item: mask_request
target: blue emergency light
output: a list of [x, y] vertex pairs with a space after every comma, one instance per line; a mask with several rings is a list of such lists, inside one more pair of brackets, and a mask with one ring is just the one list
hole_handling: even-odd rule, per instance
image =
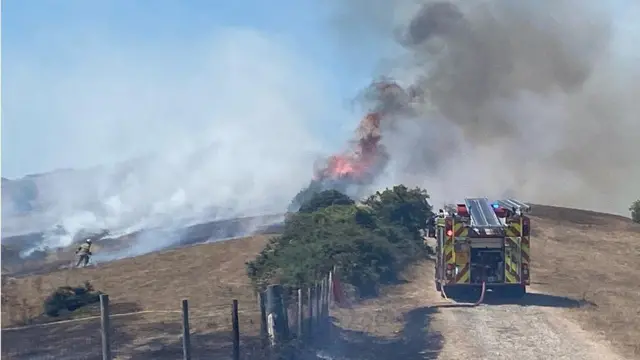
[[498, 203], [493, 203], [492, 206], [494, 209], [498, 209], [500, 207]]

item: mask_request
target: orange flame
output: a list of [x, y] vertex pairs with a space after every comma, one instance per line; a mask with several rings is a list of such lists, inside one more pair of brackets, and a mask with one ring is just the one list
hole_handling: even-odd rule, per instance
[[361, 120], [357, 129], [357, 139], [355, 142], [355, 148], [349, 152], [329, 157], [326, 166], [317, 173], [315, 177], [317, 179], [334, 178], [332, 179], [348, 177], [358, 179], [369, 173], [381, 156], [386, 155], [380, 145], [381, 135], [381, 124], [387, 114], [388, 111], [393, 111], [393, 107], [398, 103], [403, 107], [408, 94], [398, 85], [394, 82], [390, 81], [381, 81], [372, 84], [369, 89], [378, 109], [369, 113]]
[[369, 113], [360, 123], [358, 128], [359, 138], [356, 143], [356, 146], [352, 153], [345, 153], [329, 157], [325, 168], [321, 170], [319, 174], [315, 174], [317, 179], [332, 178], [345, 178], [343, 177], [360, 178], [370, 170], [380, 154], [379, 142], [381, 138], [380, 133], [380, 117], [379, 113]]

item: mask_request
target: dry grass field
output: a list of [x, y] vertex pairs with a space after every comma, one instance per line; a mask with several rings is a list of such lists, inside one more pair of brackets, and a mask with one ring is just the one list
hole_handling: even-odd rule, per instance
[[533, 287], [540, 291], [576, 299], [592, 305], [572, 308], [566, 310], [568, 316], [576, 321], [586, 329], [602, 335], [628, 355], [640, 358], [640, 224], [635, 224], [625, 217], [580, 210], [538, 205], [533, 207], [532, 216], [532, 227], [534, 231], [531, 242], [532, 254], [532, 275]]
[[[203, 335], [195, 340], [204, 349], [226, 351], [229, 303], [235, 298], [247, 312], [241, 319], [243, 330], [250, 335], [257, 330], [256, 301], [244, 272], [244, 263], [260, 251], [268, 239], [267, 235], [216, 243], [199, 245], [112, 262], [89, 269], [58, 270], [47, 274], [26, 276], [11, 281], [1, 289], [15, 299], [12, 306], [3, 306], [3, 327], [21, 322], [21, 313], [26, 311], [30, 316], [41, 312], [43, 299], [55, 287], [65, 285], [79, 285], [87, 279], [98, 289], [110, 295], [114, 312], [163, 311], [177, 311], [182, 298], [189, 298], [194, 319], [194, 332]], [[571, 302], [571, 304], [539, 304], [535, 305], [553, 307], [586, 330], [607, 340], [627, 358], [640, 358], [640, 237], [640, 226], [623, 217], [580, 210], [537, 205], [532, 210], [532, 290], [549, 295], [538, 300]], [[432, 264], [427, 261], [417, 265], [407, 278], [408, 282], [386, 290], [382, 298], [365, 303], [359, 308], [335, 311], [339, 329], [388, 338], [407, 331], [416, 347], [431, 342], [440, 348], [445, 340], [438, 331], [426, 332], [423, 340], [419, 329], [427, 320], [442, 326], [449, 326], [435, 315], [439, 297], [434, 294]], [[114, 318], [116, 352], [122, 358], [163, 358], [158, 351], [169, 354], [167, 358], [176, 358], [179, 351], [179, 314], [168, 312], [148, 312]], [[19, 344], [39, 339], [39, 347], [60, 347], [59, 342], [82, 343], [89, 341], [99, 350], [99, 335], [96, 321], [87, 321], [85, 325], [75, 322], [29, 330], [3, 331], [3, 351], [6, 343]], [[385, 354], [384, 348], [368, 346], [372, 353]], [[412, 314], [423, 319], [418, 321], [407, 314]], [[96, 314], [95, 310], [85, 310], [89, 315]], [[350, 346], [345, 342], [343, 352]]]
[[[244, 271], [244, 263], [252, 258], [263, 248], [270, 236], [262, 235], [237, 240], [198, 245], [102, 264], [95, 268], [57, 270], [50, 273], [17, 278], [7, 281], [2, 290], [11, 300], [2, 307], [2, 327], [23, 324], [25, 319], [41, 314], [43, 299], [56, 288], [64, 285], [77, 286], [89, 280], [96, 289], [109, 294], [112, 314], [124, 314], [113, 317], [114, 351], [122, 358], [174, 359], [180, 351], [181, 317], [180, 311], [181, 299], [189, 299], [191, 328], [194, 333], [194, 349], [209, 354], [220, 352], [220, 356], [231, 356], [229, 331], [232, 299], [239, 300], [241, 331], [246, 340], [256, 335], [259, 322], [257, 301]], [[2, 331], [3, 355], [22, 347], [20, 354], [24, 354], [25, 349], [36, 347], [32, 355], [57, 349], [66, 352], [78, 352], [89, 357], [99, 355], [100, 347], [99, 318], [39, 326], [22, 330]], [[61, 316], [61, 319], [75, 319], [99, 315], [98, 307], [94, 307]], [[68, 355], [57, 353], [56, 358], [63, 358]]]

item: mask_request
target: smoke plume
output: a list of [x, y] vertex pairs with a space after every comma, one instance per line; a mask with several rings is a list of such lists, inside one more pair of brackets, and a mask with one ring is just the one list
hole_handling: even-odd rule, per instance
[[[482, 1], [350, 2], [346, 9], [347, 21], [341, 22], [342, 33], [357, 30], [360, 40], [395, 41], [397, 46], [381, 46], [381, 74], [394, 79], [406, 90], [396, 91], [392, 101], [378, 99], [377, 104], [387, 110], [380, 122], [381, 142], [390, 158], [384, 175], [377, 180], [380, 185], [401, 182], [426, 187], [438, 201], [454, 201], [466, 196], [515, 197], [527, 201], [588, 208], [626, 214], [629, 203], [638, 195], [637, 185], [640, 181], [640, 163], [636, 157], [640, 150], [639, 102], [634, 97], [640, 90], [640, 62], [628, 61], [630, 53], [621, 52], [640, 38], [620, 31], [620, 18], [611, 6], [595, 1], [552, 0], [518, 1]], [[638, 13], [638, 7], [628, 10]]]
[[[97, 231], [108, 229], [112, 237], [157, 227], [175, 230], [194, 223], [283, 212], [290, 200], [312, 175], [311, 163], [324, 146], [311, 127], [321, 119], [337, 116], [327, 105], [321, 71], [285, 41], [276, 35], [243, 28], [220, 29], [189, 40], [146, 47], [127, 42], [86, 25], [83, 31], [60, 34], [51, 29], [50, 47], [26, 46], [5, 51], [6, 91], [3, 95], [3, 168], [20, 157], [25, 171], [70, 167], [74, 170], [62, 170], [11, 180], [3, 179], [3, 199], [2, 226], [3, 237], [44, 231], [44, 240], [24, 252], [68, 246], [80, 230]], [[137, 255], [180, 243], [180, 231], [166, 231], [139, 238], [123, 253]], [[46, 62], [47, 57], [29, 51], [48, 51], [55, 48], [50, 57], [61, 61]], [[31, 126], [16, 126], [23, 121], [32, 122]], [[250, 231], [263, 224], [252, 224]]]

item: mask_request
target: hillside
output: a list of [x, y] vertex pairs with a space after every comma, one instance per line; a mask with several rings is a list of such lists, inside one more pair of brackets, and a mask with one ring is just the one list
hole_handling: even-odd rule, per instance
[[[107, 263], [94, 268], [54, 271], [48, 274], [28, 276], [14, 279], [2, 288], [3, 294], [11, 296], [11, 306], [2, 306], [2, 327], [19, 324], [24, 314], [32, 316], [42, 313], [42, 301], [55, 287], [67, 285], [79, 285], [88, 280], [98, 289], [109, 294], [113, 313], [149, 312], [114, 319], [116, 351], [131, 355], [140, 352], [151, 358], [157, 358], [150, 349], [150, 342], [168, 344], [170, 358], [176, 358], [173, 350], [180, 352], [180, 301], [188, 297], [193, 318], [192, 329], [199, 334], [206, 334], [193, 345], [202, 349], [206, 342], [209, 349], [228, 346], [229, 336], [219, 337], [216, 332], [228, 329], [231, 299], [238, 299], [243, 313], [241, 320], [244, 335], [254, 334], [258, 323], [256, 300], [244, 271], [244, 264], [263, 248], [269, 236], [263, 235], [243, 239], [198, 245]], [[99, 321], [80, 322], [25, 330], [2, 332], [3, 354], [21, 347], [45, 351], [47, 347], [62, 348], [59, 344], [79, 344], [88, 356], [100, 351]], [[99, 310], [94, 308], [73, 317], [99, 315]], [[42, 344], [34, 349], [33, 343]]]
[[[368, 344], [367, 350], [376, 358], [385, 359], [383, 354], [396, 353], [398, 342], [390, 341], [389, 337], [410, 336], [403, 332], [410, 328], [412, 344], [420, 348], [431, 347], [445, 359], [461, 358], [461, 349], [452, 345], [457, 336], [451, 324], [460, 323], [460, 316], [480, 317], [486, 326], [507, 326], [505, 322], [523, 321], [523, 335], [527, 328], [545, 319], [566, 319], [588, 333], [590, 338], [610, 344], [627, 358], [640, 358], [640, 308], [640, 261], [640, 226], [623, 217], [580, 210], [537, 205], [532, 210], [532, 293], [523, 299], [519, 308], [499, 304], [473, 309], [441, 307], [442, 300], [433, 288], [433, 266], [429, 261], [416, 265], [419, 270], [407, 278], [411, 282], [388, 289], [386, 297], [366, 302], [353, 310], [338, 310], [335, 315], [341, 331]], [[256, 254], [266, 242], [267, 235], [252, 238], [199, 245], [112, 262], [94, 269], [60, 270], [45, 275], [34, 275], [16, 279], [2, 290], [19, 299], [26, 299], [24, 305], [33, 312], [40, 311], [41, 301], [53, 287], [68, 284], [75, 285], [90, 279], [96, 288], [109, 293], [116, 309], [120, 305], [121, 311], [178, 309], [180, 298], [189, 298], [195, 311], [207, 312], [237, 297], [247, 310], [256, 304], [244, 273], [244, 262]], [[128, 322], [123, 319], [119, 323], [125, 333], [145, 339], [155, 337], [162, 340], [158, 327], [142, 327], [139, 320]], [[16, 337], [21, 332], [3, 332], [3, 343], [31, 339], [35, 336], [54, 342], [57, 336], [51, 327], [45, 334]], [[168, 322], [167, 315], [151, 314], [145, 317], [144, 324], [160, 324]], [[127, 342], [128, 352], [142, 351], [148, 342], [139, 341], [140, 346]], [[361, 349], [364, 345], [346, 341], [339, 350], [346, 353], [348, 348]], [[438, 333], [423, 333], [420, 326], [432, 326]], [[211, 328], [211, 324], [194, 325], [199, 332]], [[425, 350], [403, 347], [404, 352]], [[415, 340], [421, 334], [430, 339]], [[67, 336], [83, 336], [76, 331]], [[484, 343], [476, 346], [501, 346]], [[456, 328], [457, 333], [470, 329]], [[570, 359], [580, 357], [577, 351]], [[377, 343], [369, 347], [367, 340]], [[173, 316], [172, 321], [179, 321], [179, 317]], [[246, 328], [255, 326], [247, 322]], [[3, 320], [6, 313], [3, 305]]]
[[591, 303], [593, 306], [569, 309], [567, 313], [573, 319], [577, 320], [586, 329], [606, 336], [615, 345], [640, 358], [640, 281], [640, 224], [635, 224], [625, 217], [588, 211], [537, 205], [532, 208], [532, 219], [534, 232], [532, 242], [532, 279], [534, 288], [543, 292]]
[[[77, 269], [62, 269], [45, 274], [28, 276], [14, 279], [10, 285], [3, 289], [22, 298], [27, 299], [26, 303], [34, 313], [41, 310], [42, 301], [49, 292], [59, 286], [81, 284], [85, 281], [90, 281], [96, 288], [109, 294], [112, 302], [132, 303], [144, 310], [164, 310], [178, 307], [182, 298], [187, 297], [192, 301], [194, 309], [212, 304], [211, 295], [215, 295], [215, 303], [229, 303], [234, 298], [243, 299], [254, 294], [245, 291], [249, 284], [244, 271], [244, 262], [252, 258], [266, 243], [269, 235], [264, 235], [241, 239], [209, 244], [203, 244], [106, 263], [93, 268]], [[10, 325], [3, 322], [3, 326]]]
[[[108, 237], [94, 241], [93, 247], [95, 255], [93, 261], [100, 263], [112, 259], [135, 256], [149, 251], [149, 247], [135, 246], [153, 239], [176, 239], [165, 244], [164, 249], [173, 248], [258, 233], [271, 233], [278, 231], [283, 215], [275, 214], [269, 215], [210, 221], [172, 230], [162, 229], [148, 229], [116, 237]], [[74, 252], [77, 245], [45, 252], [41, 251], [34, 252], [26, 259], [19, 257], [20, 251], [30, 244], [42, 242], [42, 233], [33, 233], [31, 234], [3, 238], [2, 251], [2, 263], [7, 272], [15, 276], [22, 276], [35, 273], [44, 273], [68, 266], [74, 261]]]

